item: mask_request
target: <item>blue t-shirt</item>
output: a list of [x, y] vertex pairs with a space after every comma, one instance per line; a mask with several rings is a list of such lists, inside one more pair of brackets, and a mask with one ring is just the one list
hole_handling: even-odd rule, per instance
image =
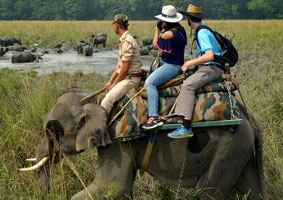
[[158, 49], [162, 52], [162, 61], [168, 63], [182, 66], [184, 63], [184, 55], [185, 47], [187, 43], [187, 38], [185, 29], [182, 26], [179, 31], [173, 29], [171, 30], [173, 34], [173, 38], [169, 39], [164, 39], [161, 37], [158, 39], [157, 44]]
[[[205, 51], [210, 50], [212, 50], [215, 56], [216, 55], [220, 55], [220, 49], [217, 42], [215, 37], [213, 33], [210, 30], [206, 29], [201, 29], [198, 33], [198, 37], [199, 45], [198, 45], [197, 41], [195, 41], [197, 50], [197, 57], [199, 57], [203, 55]], [[220, 65], [220, 63], [214, 62], [210, 61], [212, 62], [203, 63], [206, 65], [207, 64], [216, 64]], [[203, 25], [201, 22], [198, 26]], [[194, 35], [196, 35], [196, 32], [194, 32]], [[200, 47], [198, 46], [200, 45]]]

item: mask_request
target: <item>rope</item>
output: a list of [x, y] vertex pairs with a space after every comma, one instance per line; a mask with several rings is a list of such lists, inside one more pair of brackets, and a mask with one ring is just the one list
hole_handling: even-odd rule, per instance
[[121, 109], [112, 119], [109, 123], [108, 126], [112, 125], [112, 124], [117, 118], [125, 109], [130, 102], [139, 95], [145, 90], [145, 87], [141, 88], [143, 89], [139, 89], [141, 90], [139, 91], [125, 104]]
[[179, 87], [180, 89], [177, 97], [169, 113], [169, 115], [173, 113], [173, 112], [180, 97], [180, 95], [179, 95], [182, 88], [182, 84], [183, 85], [182, 83]]
[[[112, 124], [125, 109], [130, 102], [139, 95], [145, 90], [145, 86], [133, 96], [121, 109], [112, 119], [109, 123], [108, 126], [112, 125]], [[184, 77], [183, 75], [180, 75], [176, 77], [176, 78], [169, 81], [158, 87], [158, 89], [161, 89], [167, 87], [172, 84], [180, 80], [181, 79], [185, 78]], [[80, 100], [82, 101], [86, 99], [90, 98], [102, 92], [102, 90], [94, 94], [84, 98], [84, 99]]]
[[246, 105], [243, 97], [239, 87], [240, 86], [236, 85], [239, 93], [240, 95], [240, 97], [243, 103], [245, 108], [248, 115], [249, 120], [254, 130], [256, 131], [256, 128], [252, 119]]
[[185, 78], [183, 74], [179, 75], [173, 79], [172, 79], [169, 81], [159, 86], [158, 89], [162, 89], [165, 88], [178, 81]]
[[[183, 84], [180, 84], [179, 87], [180, 88], [177, 98], [175, 100], [174, 104], [172, 106], [170, 111], [168, 115], [171, 115], [173, 112], [175, 108], [180, 97], [180, 95], [179, 95]], [[167, 118], [163, 116], [161, 116], [161, 119], [165, 121], [166, 121], [170, 118]]]
[[230, 109], [231, 115], [231, 119], [234, 119], [235, 117], [233, 108], [233, 104], [232, 100], [231, 91], [232, 80], [224, 80], [224, 85], [226, 88], [227, 89], [230, 103]]
[[177, 98], [173, 99], [175, 98], [171, 99], [167, 106], [161, 111], [160, 110], [159, 115], [161, 115], [161, 117], [167, 113], [169, 111], [170, 107], [174, 106], [175, 103]]
[[130, 141], [128, 141], [129, 147], [130, 147], [131, 155], [133, 161], [135, 166], [135, 169], [138, 170], [136, 162], [134, 156], [132, 148]]
[[177, 189], [175, 200], [179, 199], [178, 198], [178, 195], [181, 184], [181, 182], [184, 170], [186, 158], [186, 154], [182, 165], [182, 166], [181, 170], [178, 184]]
[[80, 100], [80, 102], [82, 102], [91, 98], [105, 91], [106, 89], [107, 88], [102, 88], [104, 89], [101, 89], [98, 91], [92, 94], [87, 96]]
[[246, 105], [242, 94], [240, 90], [239, 84], [235, 81], [234, 80], [236, 76], [235, 74], [225, 74], [221, 77], [227, 80], [228, 81], [229, 81], [233, 82], [235, 86], [236, 86], [240, 96], [241, 100], [248, 115], [248, 117], [252, 127], [253, 127], [254, 130], [256, 130], [256, 128], [253, 121], [251, 116], [248, 110]]

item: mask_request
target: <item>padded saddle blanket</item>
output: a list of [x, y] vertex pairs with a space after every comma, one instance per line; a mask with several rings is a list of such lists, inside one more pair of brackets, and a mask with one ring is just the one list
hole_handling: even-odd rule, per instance
[[[229, 96], [223, 81], [214, 83], [208, 84], [196, 91], [195, 108], [193, 114], [192, 122], [223, 120], [231, 120], [231, 108]], [[146, 123], [148, 114], [148, 104], [146, 92], [144, 91], [143, 93], [135, 98], [128, 104], [126, 108], [119, 116], [109, 128], [114, 135], [115, 139], [122, 141], [128, 141], [145, 135], [141, 127]], [[168, 115], [180, 91], [183, 80], [178, 80], [169, 86], [159, 90], [159, 114], [162, 116]], [[112, 119], [122, 108], [129, 100], [130, 98], [136, 94], [136, 90], [133, 89], [129, 91], [125, 97], [116, 103], [110, 114], [110, 119]], [[236, 100], [234, 95], [232, 92], [231, 98], [233, 111], [235, 118], [239, 118], [239, 110], [236, 106]], [[182, 120], [178, 117], [167, 120], [165, 123], [181, 124]], [[232, 84], [231, 91], [236, 90], [235, 84]]]

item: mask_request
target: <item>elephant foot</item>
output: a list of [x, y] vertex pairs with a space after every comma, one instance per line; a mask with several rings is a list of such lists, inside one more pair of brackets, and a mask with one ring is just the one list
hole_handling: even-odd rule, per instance
[[[94, 190], [95, 192], [95, 182], [94, 182], [91, 184], [85, 189], [77, 193], [73, 196], [72, 196], [71, 200], [89, 200], [94, 199], [94, 195], [95, 196], [93, 192]], [[93, 198], [90, 198], [90, 194], [91, 196]]]

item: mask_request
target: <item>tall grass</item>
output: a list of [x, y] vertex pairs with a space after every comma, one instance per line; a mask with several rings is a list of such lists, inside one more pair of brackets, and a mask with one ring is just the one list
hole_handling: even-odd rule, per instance
[[[0, 199], [41, 199], [35, 173], [19, 173], [17, 169], [27, 165], [25, 158], [34, 157], [43, 121], [48, 111], [54, 104], [59, 96], [73, 86], [95, 90], [100, 89], [109, 77], [93, 73], [84, 75], [80, 72], [70, 75], [63, 72], [40, 76], [33, 72], [25, 73], [5, 69], [0, 71], [0, 195]], [[282, 76], [283, 72], [282, 59], [283, 46], [282, 48], [283, 22], [275, 19], [274, 21], [204, 21], [212, 28], [224, 34], [228, 32], [237, 34], [233, 41], [239, 52], [241, 61], [231, 70], [236, 74], [248, 108], [259, 122], [263, 131], [263, 161], [269, 199], [281, 199], [283, 195], [283, 94]], [[89, 33], [107, 32], [108, 36], [107, 46], [116, 47], [118, 38], [113, 31], [111, 22], [103, 21], [78, 22], [48, 21], [0, 21], [0, 36], [11, 35], [21, 38], [25, 45], [30, 45], [37, 43], [43, 46], [52, 46], [56, 43], [64, 40], [69, 46], [73, 46], [76, 40], [85, 39]], [[52, 170], [51, 193], [50, 199], [68, 199], [75, 193], [84, 188], [67, 164], [63, 160]], [[138, 173], [134, 189], [134, 198], [139, 199], [175, 199], [177, 189], [158, 182], [147, 174]], [[96, 150], [94, 149], [70, 158], [87, 186], [94, 179], [97, 162]], [[145, 22], [135, 21], [130, 23], [129, 31], [139, 36], [139, 40], [153, 36], [154, 21]], [[191, 192], [181, 188], [178, 194], [179, 199], [191, 199]], [[232, 193], [225, 199], [246, 199]], [[188, 26], [183, 22], [189, 36]]]
[[[24, 45], [30, 46], [36, 44], [46, 47], [51, 47], [58, 42], [65, 41], [68, 46], [74, 46], [77, 40], [89, 40], [88, 34], [92, 33], [99, 33], [103, 32], [108, 34], [107, 45], [111, 47], [117, 47], [119, 37], [113, 32], [113, 26], [111, 21], [0, 21], [0, 37], [8, 35], [14, 36], [21, 39]], [[212, 28], [224, 34], [228, 32], [237, 34], [233, 41], [238, 48], [242, 49], [257, 50], [262, 51], [270, 48], [273, 49], [282, 49], [282, 20], [263, 20], [259, 21], [253, 20], [244, 20], [210, 21], [203, 21]], [[145, 38], [153, 38], [155, 21], [130, 21], [129, 30], [132, 34], [138, 35], [140, 41]], [[186, 28], [188, 35], [190, 31], [186, 22], [182, 21], [182, 25]]]

